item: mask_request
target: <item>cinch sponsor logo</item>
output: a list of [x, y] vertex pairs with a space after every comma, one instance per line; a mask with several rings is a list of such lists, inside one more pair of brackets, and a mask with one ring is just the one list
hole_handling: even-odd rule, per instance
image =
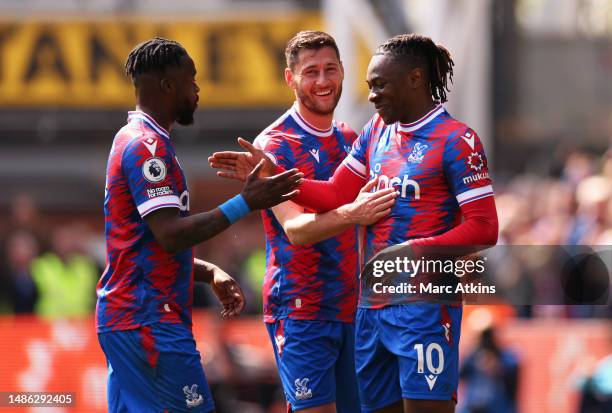
[[396, 187], [400, 187], [400, 197], [407, 198], [410, 194], [407, 189], [411, 187], [414, 194], [414, 199], [420, 199], [420, 187], [417, 181], [410, 179], [408, 174], [404, 174], [403, 177], [390, 177], [380, 173], [381, 169], [381, 164], [377, 163], [374, 168], [370, 170], [370, 175], [371, 179], [379, 178], [376, 190], [378, 190], [387, 188], [391, 186]]
[[477, 173], [473, 175], [469, 176], [463, 178], [463, 183], [466, 184], [472, 183], [480, 180], [489, 178], [489, 174], [488, 172], [485, 172], [481, 173]]

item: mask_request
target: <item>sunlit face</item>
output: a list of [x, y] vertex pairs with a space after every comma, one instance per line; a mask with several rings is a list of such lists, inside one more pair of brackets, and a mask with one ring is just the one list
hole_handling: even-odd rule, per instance
[[342, 93], [343, 67], [333, 47], [324, 47], [320, 49], [305, 49], [300, 51], [298, 55], [298, 61], [293, 69], [286, 68], [285, 74], [287, 83], [294, 91], [298, 100], [310, 111], [317, 114], [326, 115], [334, 112]]
[[370, 92], [368, 97], [369, 101], [373, 103], [378, 114], [384, 120], [385, 124], [391, 124], [398, 121], [402, 121], [405, 116], [407, 108], [411, 107], [411, 103], [414, 98], [414, 93], [408, 82], [409, 72], [404, 65], [395, 60], [389, 55], [373, 55], [369, 64], [366, 79]]
[[194, 119], [194, 113], [197, 108], [199, 98], [198, 94], [200, 90], [195, 80], [196, 72], [195, 66], [193, 61], [187, 54], [181, 58], [179, 67], [175, 75], [176, 87], [176, 96], [177, 104], [176, 123], [183, 125], [189, 125], [193, 123]]

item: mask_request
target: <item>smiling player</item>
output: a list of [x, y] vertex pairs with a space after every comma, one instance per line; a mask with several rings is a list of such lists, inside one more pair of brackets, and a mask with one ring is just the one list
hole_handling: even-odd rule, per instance
[[[292, 201], [318, 211], [326, 211], [352, 201], [368, 179], [377, 179], [379, 187], [394, 187], [401, 193], [389, 215], [366, 228], [366, 261], [389, 247], [404, 245], [406, 250], [431, 246], [493, 246], [497, 240], [497, 216], [484, 148], [475, 131], [450, 116], [443, 106], [453, 65], [449, 52], [425, 36], [406, 34], [391, 38], [380, 46], [370, 61], [367, 76], [369, 99], [375, 106], [377, 112], [365, 126], [347, 158], [328, 181], [305, 180], [300, 187], [300, 195]], [[362, 289], [356, 320], [356, 364], [363, 411], [379, 413], [453, 413], [458, 381], [458, 347], [462, 309], [459, 305], [452, 306], [414, 300], [411, 304], [372, 303], [370, 292]], [[245, 144], [250, 154], [214, 154], [215, 164], [226, 171], [223, 176], [233, 177], [236, 170], [250, 169], [265, 154]]]
[[[309, 413], [354, 413], [360, 410], [354, 363], [354, 321], [358, 291], [358, 271], [357, 224], [368, 225], [388, 214], [396, 196], [393, 189], [369, 193], [375, 184], [369, 184], [355, 202], [323, 214], [316, 214], [292, 202], [284, 203], [262, 212], [267, 241], [267, 266], [264, 284], [264, 319], [273, 344], [279, 372], [290, 411]], [[328, 179], [350, 149], [356, 135], [345, 123], [334, 121], [333, 114], [342, 92], [343, 70], [335, 40], [326, 33], [315, 31], [302, 31], [287, 43], [285, 80], [296, 96], [296, 102], [290, 109], [256, 138], [255, 145], [260, 148], [279, 166], [286, 169], [298, 167], [311, 179]]]

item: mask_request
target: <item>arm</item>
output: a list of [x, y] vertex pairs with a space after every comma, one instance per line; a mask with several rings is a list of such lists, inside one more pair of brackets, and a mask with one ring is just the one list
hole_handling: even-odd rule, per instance
[[303, 208], [290, 201], [276, 206], [272, 208], [273, 213], [284, 229], [287, 236], [293, 245], [303, 245], [318, 242], [338, 234], [355, 225], [369, 225], [389, 214], [397, 194], [394, 189], [387, 189], [372, 193], [368, 192], [375, 187], [377, 180], [372, 180], [361, 189], [359, 196], [353, 203], [344, 205], [323, 214], [313, 213], [305, 213]]
[[173, 253], [188, 248], [211, 238], [223, 231], [231, 225], [227, 217], [223, 214], [219, 208], [186, 217], [180, 217], [178, 208], [162, 208], [148, 214], [144, 218], [155, 238], [161, 245], [166, 252]]
[[290, 201], [271, 208], [273, 213], [282, 226], [291, 244], [296, 245], [303, 245], [321, 241], [337, 234], [349, 228], [352, 224], [344, 220], [338, 210], [333, 210], [323, 214], [311, 213], [305, 213], [304, 208]]
[[214, 264], [198, 259], [194, 259], [194, 280], [210, 284], [215, 294], [223, 306], [222, 315], [225, 317], [231, 317], [239, 314], [243, 309], [245, 305], [245, 301], [243, 293], [238, 283], [230, 276]]
[[[366, 177], [357, 173], [351, 169], [343, 162], [335, 171], [333, 176], [327, 181], [303, 180], [299, 193], [294, 200], [294, 202], [318, 212], [326, 212], [353, 201], [361, 188], [367, 181]], [[266, 174], [279, 173], [285, 170], [276, 164], [263, 151], [240, 137], [237, 142], [248, 152], [227, 151], [214, 153], [209, 159], [211, 167], [219, 169], [218, 176], [233, 179], [244, 180], [249, 171], [259, 162], [265, 162], [262, 171]]]
[[211, 211], [191, 216], [181, 216], [180, 210], [188, 210], [188, 198], [185, 185], [182, 181], [182, 170], [167, 139], [153, 134], [142, 134], [135, 137], [122, 148], [120, 156], [122, 173], [127, 183], [131, 197], [139, 214], [148, 225], [153, 235], [165, 251], [172, 253], [193, 246], [214, 236], [253, 210], [268, 208], [292, 198], [298, 193], [296, 189], [303, 176], [296, 168], [273, 177], [260, 177], [260, 172], [264, 163], [258, 163], [246, 177], [244, 185], [240, 194]]
[[367, 180], [351, 171], [343, 162], [335, 171], [333, 176], [327, 181], [321, 181], [304, 179], [299, 188], [300, 192], [295, 198], [294, 202], [319, 212], [325, 212], [337, 208], [354, 200], [359, 192], [360, 188], [365, 184]]
[[498, 221], [495, 203], [493, 196], [488, 197], [467, 203], [461, 206], [461, 211], [464, 217], [464, 221], [459, 225], [444, 233], [436, 236], [410, 240], [408, 245], [421, 247], [434, 246], [477, 246], [486, 247], [496, 245], [498, 237]]
[[[478, 251], [489, 246], [496, 245], [498, 229], [497, 217], [493, 196], [463, 204], [461, 210], [465, 219], [461, 224], [442, 234], [431, 237], [414, 239], [388, 247], [377, 253], [367, 262], [362, 271], [362, 279], [373, 277], [374, 263], [380, 261], [393, 261], [399, 258], [433, 256], [441, 254], [447, 257], [464, 256]], [[444, 248], [435, 248], [440, 246]]]
[[237, 212], [235, 208], [237, 198], [232, 199], [219, 207], [207, 212], [181, 217], [177, 208], [160, 208], [149, 213], [143, 217], [156, 239], [167, 252], [173, 253], [193, 246], [209, 239], [223, 231], [235, 221], [255, 209], [265, 209], [291, 198], [298, 192], [293, 189], [299, 184], [303, 175], [295, 169], [269, 178], [260, 178], [258, 174], [262, 164], [259, 164], [249, 175], [242, 191], [238, 197], [242, 199]]
[[215, 271], [220, 269], [215, 265], [206, 261], [194, 258], [194, 281], [201, 282], [209, 284], [213, 281], [214, 277]]

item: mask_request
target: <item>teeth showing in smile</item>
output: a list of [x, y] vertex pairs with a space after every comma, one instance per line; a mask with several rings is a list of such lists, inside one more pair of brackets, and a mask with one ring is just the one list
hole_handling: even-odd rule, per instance
[[330, 89], [326, 89], [328, 90], [324, 90], [317, 92], [315, 92], [315, 95], [320, 96], [326, 96], [330, 94], [331, 94], [332, 90]]

